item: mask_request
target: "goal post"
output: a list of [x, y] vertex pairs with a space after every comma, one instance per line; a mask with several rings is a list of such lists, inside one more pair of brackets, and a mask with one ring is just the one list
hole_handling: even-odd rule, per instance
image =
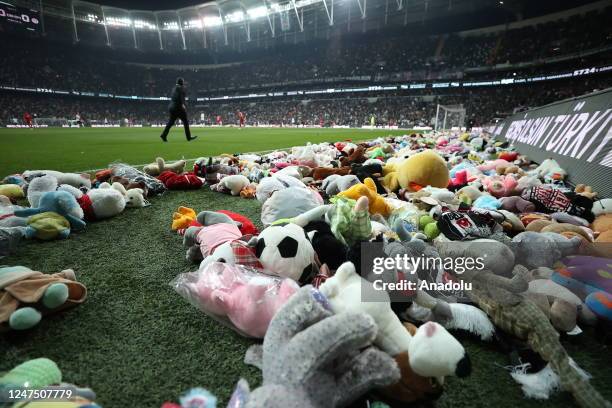
[[457, 128], [462, 129], [465, 125], [466, 111], [462, 104], [454, 105], [444, 105], [438, 104], [436, 110], [436, 115], [434, 123], [434, 131], [441, 131]]

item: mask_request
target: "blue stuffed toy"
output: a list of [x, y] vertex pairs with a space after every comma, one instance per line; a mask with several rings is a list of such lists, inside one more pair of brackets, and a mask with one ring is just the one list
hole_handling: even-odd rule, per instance
[[476, 208], [486, 209], [491, 210], [496, 210], [501, 208], [501, 202], [493, 196], [485, 194], [479, 197], [473, 202], [472, 206]]
[[84, 216], [83, 210], [73, 195], [66, 191], [51, 191], [43, 194], [40, 199], [38, 208], [30, 208], [15, 211], [15, 216], [22, 217], [27, 217], [45, 212], [54, 212], [66, 218], [69, 222], [73, 230], [81, 230], [85, 228], [86, 224], [83, 220]]

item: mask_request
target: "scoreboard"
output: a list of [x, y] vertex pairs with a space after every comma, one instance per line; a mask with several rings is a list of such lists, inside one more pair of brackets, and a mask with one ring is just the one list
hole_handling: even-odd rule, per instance
[[5, 31], [16, 31], [25, 30], [35, 32], [41, 32], [41, 27], [40, 14], [38, 10], [31, 9], [14, 5], [0, 1], [0, 27]]

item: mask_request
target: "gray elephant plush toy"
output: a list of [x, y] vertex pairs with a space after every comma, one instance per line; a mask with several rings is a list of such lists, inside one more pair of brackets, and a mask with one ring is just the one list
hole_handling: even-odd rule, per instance
[[400, 377], [400, 371], [394, 359], [384, 352], [372, 346], [372, 342], [377, 336], [378, 329], [372, 317], [364, 313], [346, 312], [334, 315], [326, 297], [311, 286], [305, 286], [298, 291], [277, 314], [271, 322], [262, 346], [252, 346], [247, 352], [245, 361], [260, 368], [263, 376], [263, 384], [251, 392], [245, 380], [239, 382], [229, 406], [249, 408], [327, 408], [347, 406], [372, 388], [394, 384]]

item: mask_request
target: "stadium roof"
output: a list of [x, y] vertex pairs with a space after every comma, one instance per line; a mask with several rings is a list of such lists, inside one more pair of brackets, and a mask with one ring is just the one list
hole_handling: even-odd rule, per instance
[[[40, 11], [46, 25], [51, 25], [53, 18], [62, 20], [76, 43], [92, 33], [101, 33], [102, 41], [111, 46], [139, 48], [143, 50], [151, 48], [143, 46], [145, 36], [160, 50], [196, 50], [221, 46], [228, 46], [239, 49], [240, 44], [267, 38], [280, 38], [297, 43], [308, 37], [329, 39], [331, 35], [342, 32], [379, 30], [384, 27], [400, 27], [420, 22], [419, 31], [428, 30], [435, 26], [451, 31], [456, 31], [509, 22], [531, 16], [591, 2], [587, 0], [540, 0], [536, 2], [524, 0], [215, 0], [177, 9], [142, 10], [131, 6], [145, 5], [138, 0], [100, 0], [110, 5], [82, 0], [14, 0], [18, 4]], [[150, 9], [175, 3], [147, 0]], [[471, 26], [459, 24], [461, 20], [467, 21]]]

